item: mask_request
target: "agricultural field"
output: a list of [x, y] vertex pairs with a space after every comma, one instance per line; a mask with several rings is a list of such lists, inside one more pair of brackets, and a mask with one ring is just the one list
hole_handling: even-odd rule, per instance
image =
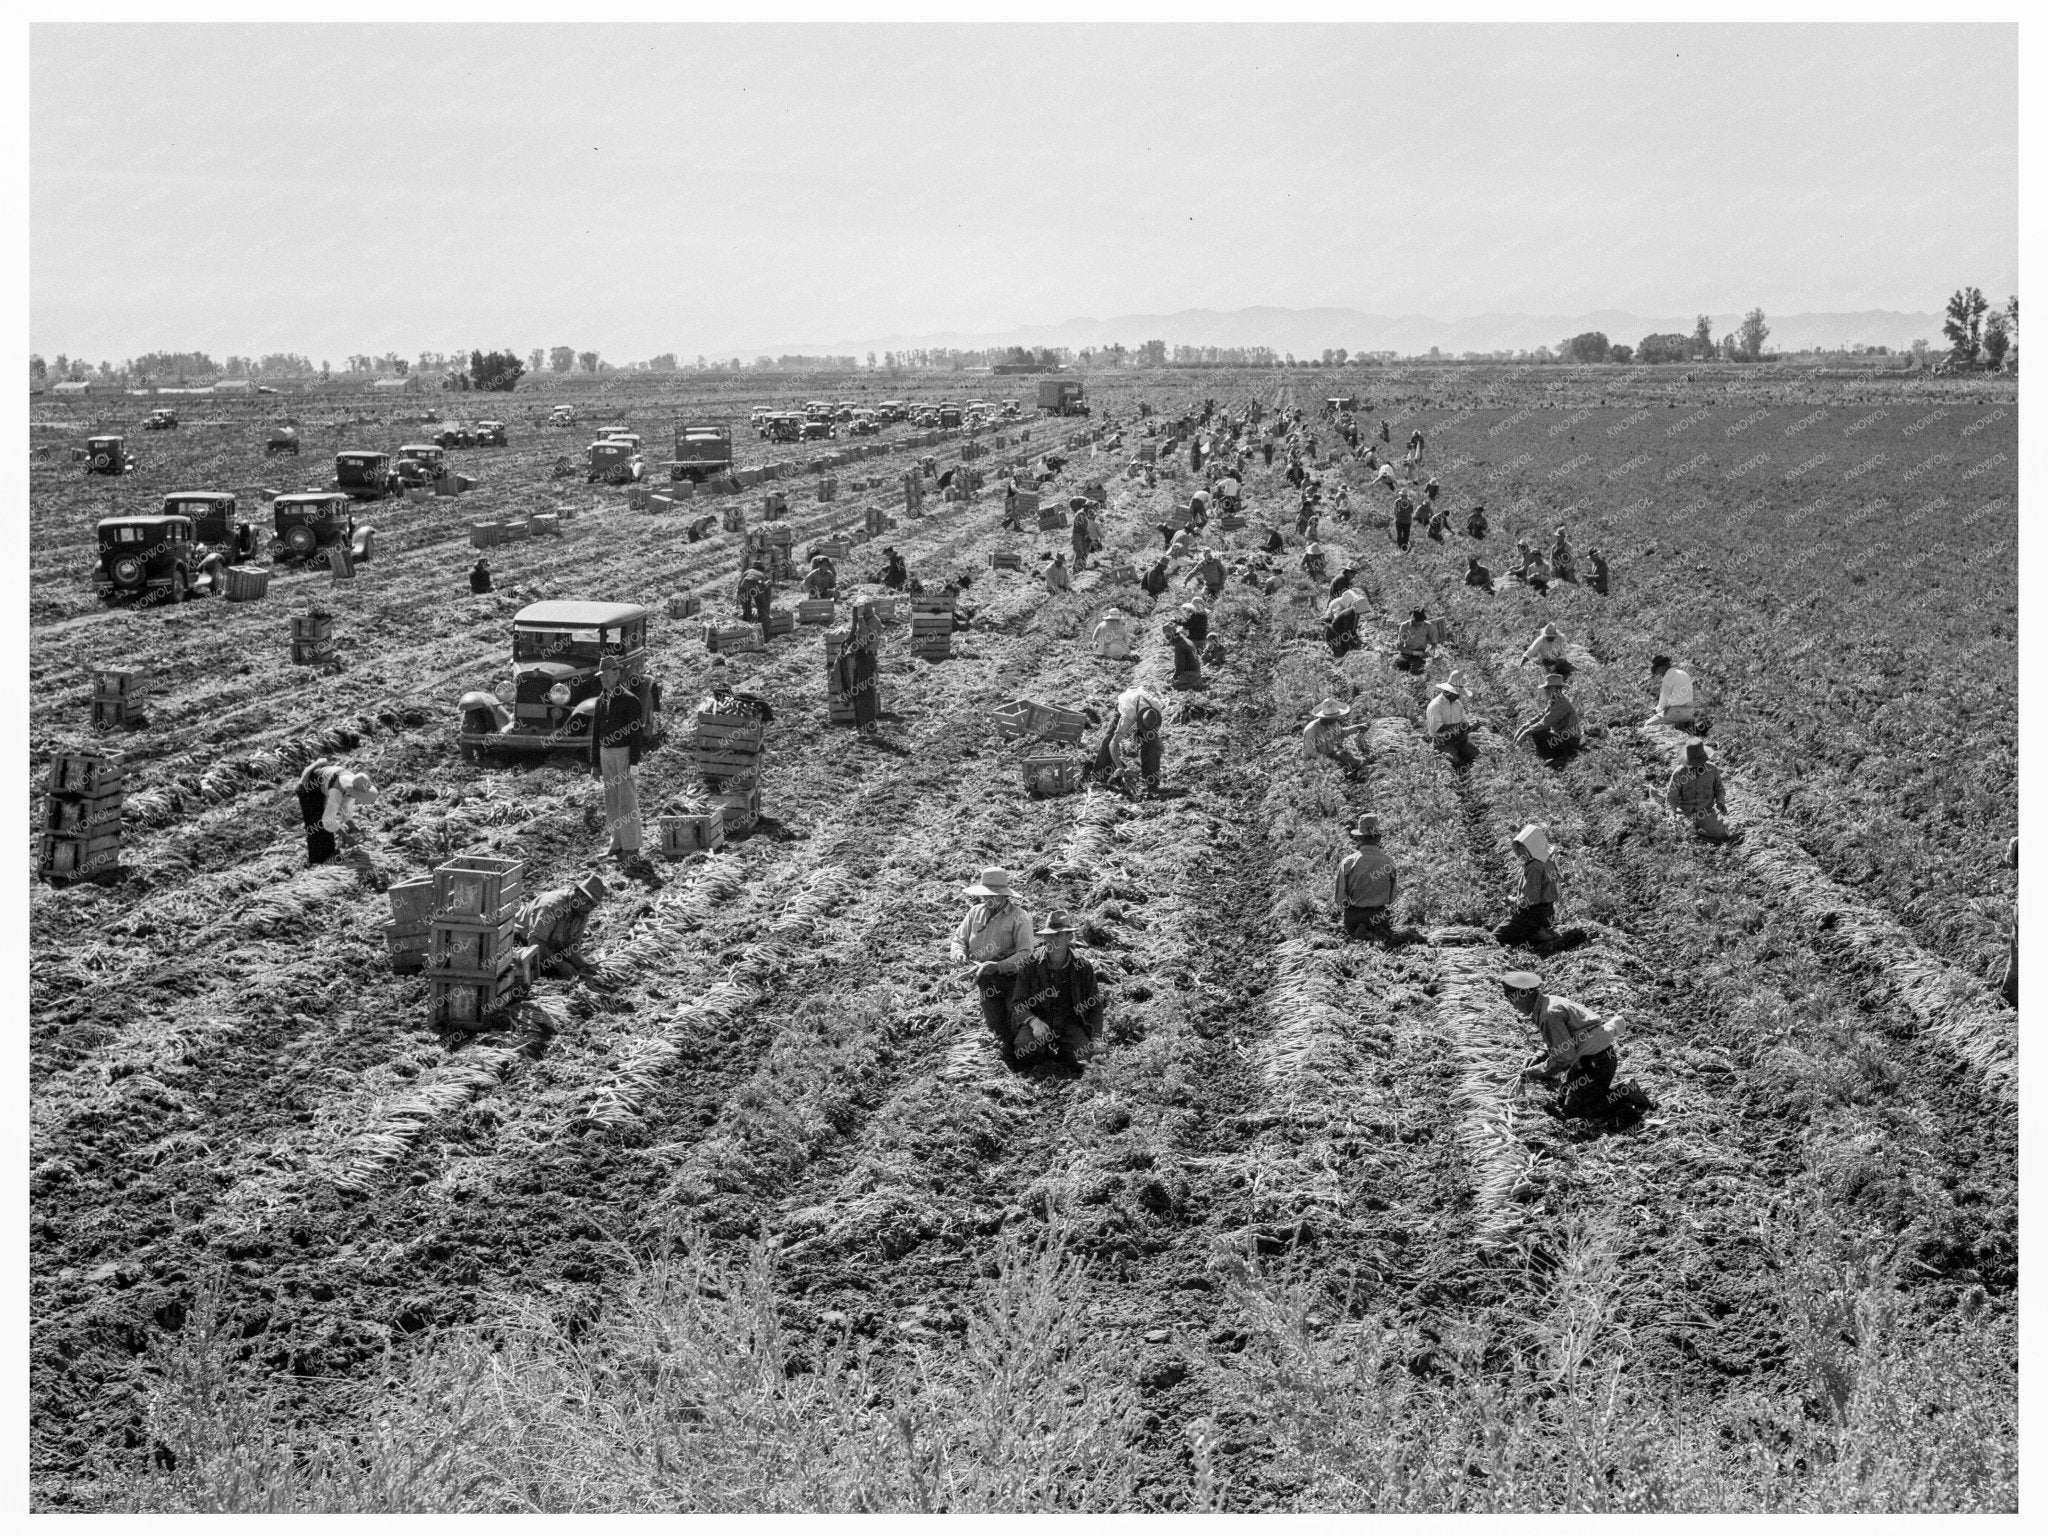
[[[390, 971], [385, 888], [464, 851], [520, 858], [539, 889], [605, 866], [601, 787], [579, 763], [473, 764], [456, 748], [457, 697], [506, 678], [511, 614], [538, 597], [646, 602], [673, 733], [707, 674], [700, 625], [663, 615], [672, 595], [729, 616], [741, 535], [685, 536], [695, 502], [658, 516], [549, 467], [621, 416], [660, 458], [678, 415], [732, 416], [744, 465], [811, 455], [744, 432], [747, 408], [808, 398], [965, 398], [973, 389], [823, 376], [764, 390], [653, 384], [429, 400], [510, 422], [510, 447], [450, 452], [475, 492], [370, 507], [378, 547], [353, 581], [277, 574], [262, 601], [103, 610], [90, 588], [94, 519], [187, 488], [258, 492], [324, 482], [337, 447], [397, 448], [418, 426], [305, 403], [303, 459], [264, 460], [267, 407], [209, 404], [173, 433], [142, 434], [143, 405], [35, 404], [30, 467], [31, 784], [58, 752], [90, 746], [94, 669], [147, 669], [148, 723], [128, 733], [122, 880], [31, 888], [31, 1476], [38, 1509], [2016, 1509], [2018, 1105], [2014, 1014], [1998, 996], [2015, 888], [2002, 856], [2017, 827], [2017, 385], [2009, 380], [1817, 380], [1753, 369], [1500, 368], [1091, 375], [1095, 417], [984, 431], [979, 467], [1060, 451], [1053, 496], [1108, 480], [1107, 552], [1060, 595], [1029, 574], [1068, 534], [1004, 532], [997, 495], [904, 509], [900, 477], [920, 452], [959, 464], [965, 436], [913, 450], [899, 425], [820, 502], [810, 473], [780, 481], [802, 547], [882, 506], [898, 525], [843, 565], [867, 592], [885, 540], [927, 581], [968, 570], [975, 620], [943, 663], [912, 659], [899, 623], [882, 652], [880, 738], [828, 723], [819, 632], [800, 628], [736, 668], [777, 706], [759, 829], [616, 889], [592, 926], [595, 984], [547, 982], [478, 1035], [428, 1029], [425, 981]], [[1206, 688], [1175, 693], [1161, 600], [1109, 569], [1155, 559], [1161, 520], [1194, 486], [1181, 455], [1150, 485], [1124, 473], [1138, 411], [1301, 409], [1327, 454], [1321, 396], [1359, 393], [1399, 447], [1417, 426], [1455, 517], [1483, 502], [1493, 531], [1394, 548], [1386, 496], [1340, 456], [1356, 520], [1323, 519], [1322, 542], [1387, 619], [1362, 651], [1331, 659], [1280, 459], [1246, 479], [1247, 530], [1218, 536], [1234, 568], [1272, 525], [1289, 537], [1274, 589], [1233, 576], [1216, 606]], [[1110, 1000], [1104, 1048], [1084, 1072], [1006, 1068], [946, 947], [971, 877], [991, 863], [1013, 871], [1032, 910], [1073, 909]], [[1537, 963], [1551, 988], [1620, 1017], [1623, 1066], [1656, 1107], [1624, 1132], [1556, 1120], [1519, 1073], [1536, 1043], [1498, 987], [1516, 828], [1549, 825], [1579, 946]], [[1101, 711], [1135, 679], [1168, 699], [1164, 794], [1029, 797], [992, 712], [1017, 697]], [[1645, 727], [1654, 651], [1691, 670], [1745, 840], [1708, 848], [1662, 811], [1677, 736]], [[1369, 809], [1402, 876], [1395, 915], [1431, 938], [1401, 950], [1345, 941], [1330, 896], [1349, 821]], [[292, 782], [323, 754], [369, 771], [382, 790], [358, 856], [307, 869]], [[1538, 694], [1522, 650], [1545, 621], [1565, 634], [1580, 708], [1608, 731], [1562, 768], [1509, 743]], [[1464, 586], [1464, 566], [1558, 527], [1608, 553], [1613, 589]], [[1455, 666], [1474, 684], [1479, 760], [1459, 773], [1418, 734], [1429, 687]], [[1299, 728], [1324, 695], [1351, 702], [1371, 771], [1353, 780], [1299, 754]], [[561, 509], [561, 535], [493, 549], [494, 593], [468, 592], [470, 521]], [[1426, 677], [1390, 667], [1392, 623], [1422, 605], [1451, 628]], [[678, 733], [639, 770], [645, 814], [697, 803]], [[288, 618], [333, 613], [339, 666], [292, 666]], [[1107, 606], [1141, 618], [1134, 660], [1099, 659], [1085, 639]], [[125, 429], [136, 472], [87, 478], [70, 446]], [[992, 379], [987, 397], [1032, 399], [1031, 379]], [[565, 397], [584, 425], [538, 424]]]

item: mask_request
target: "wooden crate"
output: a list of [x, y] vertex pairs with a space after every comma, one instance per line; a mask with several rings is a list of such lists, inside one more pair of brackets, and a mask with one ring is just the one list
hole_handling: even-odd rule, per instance
[[436, 920], [465, 919], [488, 922], [507, 915], [523, 897], [524, 866], [521, 860], [485, 855], [459, 855], [433, 870], [433, 909]]
[[92, 702], [92, 725], [95, 730], [106, 731], [130, 728], [144, 723], [145, 717], [141, 699], [109, 699], [95, 698]]
[[1015, 509], [1020, 516], [1038, 516], [1042, 513], [1041, 498], [1037, 492], [1019, 490], [1015, 496]]
[[316, 665], [331, 662], [336, 655], [332, 642], [309, 642], [293, 641], [291, 648], [291, 662], [295, 665]]
[[761, 798], [758, 786], [748, 789], [719, 792], [710, 797], [713, 807], [721, 817], [727, 833], [750, 831], [760, 818]]
[[354, 580], [355, 572], [353, 555], [348, 544], [338, 543], [327, 549], [326, 554], [332, 580]]
[[502, 533], [504, 541], [508, 543], [524, 542], [529, 540], [531, 533], [529, 520], [509, 520], [502, 524]]
[[721, 510], [721, 527], [724, 532], [742, 532], [746, 526], [744, 509], [737, 505], [728, 505]]
[[657, 818], [661, 850], [664, 857], [672, 860], [684, 858], [696, 852], [711, 852], [723, 845], [725, 832], [725, 819], [721, 811], [707, 814], [687, 815], [667, 815]]
[[430, 874], [392, 883], [387, 889], [393, 924], [409, 927], [417, 926], [424, 935], [435, 905], [435, 882]]
[[694, 617], [701, 613], [702, 601], [700, 597], [694, 594], [674, 594], [667, 599], [666, 612], [668, 618], [678, 620]]
[[764, 520], [774, 520], [787, 517], [787, 493], [778, 491], [766, 493], [763, 498], [762, 515]]
[[102, 878], [118, 874], [121, 836], [117, 830], [94, 835], [78, 836], [49, 832], [42, 833], [39, 842], [38, 872], [43, 878], [59, 882], [81, 879]]
[[693, 746], [709, 751], [759, 753], [765, 745], [765, 724], [755, 716], [739, 714], [722, 714], [701, 710], [694, 718], [692, 737]]
[[766, 764], [766, 753], [704, 751], [692, 748], [690, 757], [693, 770], [705, 777], [731, 781], [741, 785], [758, 784]]
[[1028, 733], [1031, 729], [1032, 707], [1029, 702], [1021, 700], [998, 706], [992, 711], [990, 717], [999, 735], [1006, 739], [1015, 739]]
[[1217, 520], [1216, 526], [1222, 532], [1232, 532], [1244, 530], [1248, 525], [1248, 519], [1241, 515], [1235, 514], [1222, 514]]
[[1046, 507], [1037, 513], [1037, 526], [1039, 531], [1045, 532], [1055, 531], [1069, 527], [1070, 515], [1065, 507]]
[[114, 790], [96, 795], [75, 795], [51, 793], [46, 798], [42, 831], [73, 837], [95, 837], [119, 832], [125, 796], [120, 790]]
[[527, 519], [532, 535], [560, 537], [560, 519], [558, 515], [549, 513], [534, 513]]
[[332, 635], [333, 616], [329, 614], [317, 612], [305, 615], [296, 615], [291, 618], [291, 638], [296, 641], [316, 642], [330, 639]]
[[94, 693], [96, 698], [121, 698], [146, 694], [150, 685], [150, 673], [145, 670], [131, 669], [101, 669], [94, 672]]
[[1086, 717], [1081, 712], [1060, 707], [1033, 703], [1031, 707], [1031, 730], [1048, 739], [1068, 743], [1076, 743], [1083, 739], [1087, 726]]
[[1044, 796], [1058, 795], [1074, 792], [1080, 788], [1083, 776], [1083, 764], [1080, 758], [1073, 756], [1028, 756], [1023, 763], [1024, 786], [1028, 793]]
[[502, 540], [501, 524], [494, 522], [474, 522], [470, 528], [470, 542], [472, 547], [480, 549], [494, 547], [500, 544]]
[[849, 538], [835, 537], [819, 541], [812, 546], [811, 553], [815, 555], [823, 555], [835, 563], [843, 560], [851, 554], [853, 545]]
[[830, 478], [820, 479], [816, 489], [816, 499], [821, 502], [827, 502], [835, 500], [837, 495], [837, 484], [836, 479]]
[[994, 570], [1008, 570], [1022, 572], [1024, 568], [1021, 552], [998, 550], [990, 552], [990, 567]]
[[708, 649], [717, 654], [731, 654], [761, 651], [764, 647], [760, 630], [752, 625], [714, 626], [706, 628], [705, 642]]
[[796, 620], [805, 625], [831, 625], [836, 617], [836, 605], [832, 599], [805, 599], [796, 604]]
[[469, 923], [437, 919], [430, 925], [427, 964], [428, 972], [477, 980], [493, 980], [513, 965], [514, 919], [509, 912], [494, 923]]
[[122, 791], [125, 781], [125, 762], [118, 756], [97, 753], [59, 752], [52, 757], [46, 777], [46, 789], [54, 794], [78, 796], [102, 796]]
[[430, 928], [424, 923], [408, 923], [393, 921], [381, 925], [394, 974], [418, 974], [426, 969]]
[[430, 1023], [437, 1028], [450, 1028], [471, 1032], [481, 1029], [495, 1012], [499, 1011], [509, 999], [516, 979], [509, 972], [503, 977], [483, 981], [455, 978], [429, 980]]
[[772, 638], [793, 632], [796, 622], [794, 614], [788, 610], [771, 606], [763, 628], [766, 636]]
[[225, 572], [224, 595], [226, 601], [237, 602], [260, 600], [266, 596], [270, 571], [265, 568], [249, 566], [229, 566]]

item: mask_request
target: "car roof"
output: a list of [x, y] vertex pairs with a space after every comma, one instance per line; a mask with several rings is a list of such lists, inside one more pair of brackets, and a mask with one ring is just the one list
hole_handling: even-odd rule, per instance
[[175, 521], [183, 522], [190, 521], [189, 517], [179, 514], [162, 514], [143, 514], [121, 515], [100, 519], [95, 527], [102, 528], [113, 526], [145, 524], [157, 525]]
[[166, 493], [166, 499], [203, 499], [226, 500], [233, 499], [235, 493], [210, 490], [186, 490]]
[[389, 458], [389, 454], [378, 450], [344, 449], [337, 453], [336, 458]]
[[550, 600], [528, 605], [514, 616], [514, 625], [536, 625], [570, 627], [608, 627], [647, 617], [651, 611], [640, 604]]
[[402, 444], [399, 450], [402, 453], [409, 453], [419, 450], [428, 450], [439, 451], [441, 445], [429, 443]]
[[337, 491], [319, 491], [315, 492], [290, 493], [276, 497], [273, 505], [287, 503], [305, 503], [317, 501], [342, 501], [346, 502], [351, 500], [345, 493]]

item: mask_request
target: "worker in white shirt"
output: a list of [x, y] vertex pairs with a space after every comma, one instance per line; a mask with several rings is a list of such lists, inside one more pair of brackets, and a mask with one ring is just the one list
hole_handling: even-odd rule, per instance
[[963, 918], [952, 939], [949, 950], [953, 961], [971, 963], [985, 1021], [1000, 1042], [1009, 1040], [1009, 995], [1016, 975], [1030, 958], [1035, 944], [1032, 914], [1014, 900], [1011, 877], [1002, 867], [985, 868], [976, 881], [964, 889], [964, 894], [977, 899]]
[[1540, 670], [1569, 677], [1574, 669], [1566, 657], [1566, 647], [1561, 633], [1554, 624], [1545, 624], [1525, 651], [1521, 664], [1538, 663]]
[[1350, 706], [1341, 704], [1332, 697], [1326, 697], [1315, 709], [1302, 733], [1303, 751], [1311, 759], [1326, 758], [1348, 773], [1354, 773], [1365, 767], [1363, 761], [1348, 749], [1344, 738], [1365, 727], [1344, 724], [1351, 711]]
[[1449, 755], [1458, 767], [1468, 766], [1479, 755], [1470, 740], [1466, 680], [1463, 672], [1454, 670], [1437, 685], [1425, 712], [1424, 736], [1434, 748]]
[[1118, 660], [1127, 659], [1133, 652], [1125, 618], [1120, 609], [1113, 607], [1107, 610], [1092, 632], [1092, 645], [1097, 655]]
[[1644, 724], [1662, 724], [1683, 727], [1693, 725], [1695, 714], [1692, 680], [1687, 672], [1674, 666], [1670, 657], [1662, 654], [1653, 657], [1650, 668], [1652, 680], [1660, 683], [1657, 709]]

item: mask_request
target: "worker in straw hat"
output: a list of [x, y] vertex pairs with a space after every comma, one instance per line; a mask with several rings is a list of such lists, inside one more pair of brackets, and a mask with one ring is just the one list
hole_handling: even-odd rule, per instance
[[1552, 673], [1543, 679], [1543, 704], [1539, 713], [1521, 724], [1515, 736], [1515, 742], [1530, 741], [1541, 755], [1554, 759], [1567, 756], [1582, 744], [1583, 722], [1577, 707], [1566, 691], [1567, 680], [1562, 674]]
[[1132, 654], [1132, 644], [1126, 619], [1120, 608], [1112, 607], [1104, 612], [1091, 634], [1091, 645], [1096, 654], [1105, 658], [1119, 660], [1128, 659]]
[[514, 923], [515, 962], [522, 981], [530, 986], [538, 973], [573, 982], [582, 979], [590, 966], [581, 953], [581, 943], [591, 915], [609, 892], [602, 880], [593, 873], [578, 882], [542, 893], [520, 909]]
[[1163, 710], [1159, 700], [1142, 688], [1134, 687], [1124, 690], [1117, 698], [1114, 718], [1099, 747], [1093, 768], [1110, 782], [1135, 795], [1141, 782], [1146, 789], [1157, 791], [1163, 760]]
[[1557, 580], [1568, 582], [1576, 582], [1574, 555], [1562, 524], [1554, 530], [1554, 538], [1550, 556], [1550, 565]]
[[1014, 1065], [1044, 1057], [1063, 1061], [1076, 1068], [1084, 1066], [1097, 1051], [1104, 1015], [1104, 1001], [1093, 964], [1074, 952], [1080, 926], [1066, 909], [1054, 909], [1039, 931], [1044, 953], [1028, 957], [1009, 988], [1009, 1015], [1012, 1025], [1007, 1054]]
[[1526, 649], [1521, 664], [1537, 663], [1543, 672], [1556, 674], [1569, 678], [1574, 670], [1566, 655], [1565, 641], [1555, 624], [1546, 623]]
[[1348, 938], [1369, 938], [1396, 945], [1418, 942], [1422, 936], [1417, 930], [1392, 926], [1389, 912], [1396, 895], [1397, 878], [1394, 864], [1381, 846], [1380, 819], [1375, 813], [1362, 813], [1349, 830], [1355, 849], [1340, 861], [1336, 879], [1336, 899]]
[[999, 867], [988, 867], [963, 892], [974, 900], [951, 939], [950, 954], [955, 963], [971, 963], [985, 1022], [1001, 1043], [1011, 1041], [1009, 995], [1014, 979], [1028, 961], [1034, 946], [1033, 915], [1015, 900], [1010, 873]]
[[1352, 753], [1345, 744], [1345, 737], [1354, 734], [1364, 726], [1345, 724], [1351, 713], [1351, 707], [1340, 703], [1332, 697], [1327, 697], [1319, 703], [1302, 732], [1303, 752], [1310, 760], [1323, 759], [1332, 762], [1348, 773], [1356, 773], [1365, 767], [1363, 760]]
[[1683, 760], [1674, 771], [1667, 785], [1666, 799], [1671, 808], [1690, 821], [1695, 831], [1705, 841], [1720, 843], [1739, 840], [1742, 834], [1730, 829], [1722, 819], [1726, 811], [1726, 791], [1718, 767], [1710, 761], [1706, 741], [1694, 738], [1687, 741]]
[[836, 569], [829, 557], [819, 552], [811, 557], [809, 568], [802, 583], [802, 589], [811, 599], [830, 599], [836, 596]]
[[356, 808], [377, 801], [378, 791], [368, 775], [320, 759], [309, 765], [300, 776], [295, 791], [304, 822], [309, 867], [331, 861], [337, 855], [339, 835], [353, 830]]
[[1547, 992], [1538, 973], [1512, 970], [1499, 978], [1511, 1008], [1534, 1025], [1540, 1040], [1539, 1052], [1522, 1074], [1525, 1081], [1545, 1081], [1558, 1085], [1552, 1111], [1565, 1118], [1598, 1116], [1626, 1108], [1645, 1109], [1649, 1103], [1633, 1085], [1617, 1093], [1613, 1085], [1619, 1062], [1617, 1049], [1618, 1021], [1612, 1017], [1604, 1018], [1571, 999]]
[[1469, 707], [1467, 700], [1468, 686], [1463, 671], [1454, 670], [1435, 686], [1430, 701], [1425, 711], [1424, 734], [1433, 747], [1451, 757], [1457, 767], [1469, 766], [1479, 754], [1470, 739]]

